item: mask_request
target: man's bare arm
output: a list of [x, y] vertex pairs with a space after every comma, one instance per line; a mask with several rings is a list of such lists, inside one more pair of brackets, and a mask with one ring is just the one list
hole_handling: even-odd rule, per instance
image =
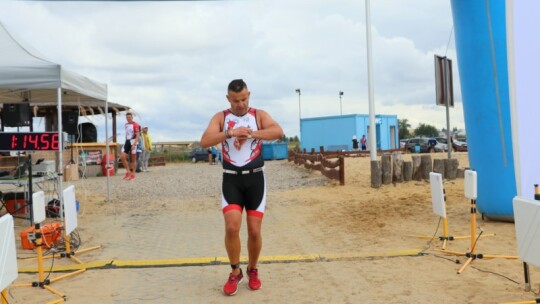
[[207, 128], [203, 134], [201, 138], [200, 143], [201, 147], [206, 148], [210, 147], [222, 142], [226, 139], [226, 134], [220, 129], [223, 124], [223, 113], [219, 112], [214, 115], [211, 120]]
[[267, 140], [280, 139], [283, 135], [283, 131], [280, 125], [266, 112], [262, 110], [258, 110], [257, 114], [258, 114], [260, 118], [260, 122], [261, 130], [253, 131], [251, 134], [252, 137], [258, 139]]

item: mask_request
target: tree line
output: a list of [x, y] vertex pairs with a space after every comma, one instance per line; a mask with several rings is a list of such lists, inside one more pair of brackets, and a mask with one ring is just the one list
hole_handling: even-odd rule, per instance
[[[445, 127], [440, 130], [434, 126], [422, 123], [418, 124], [420, 125], [414, 129], [411, 129], [411, 126], [407, 119], [398, 119], [399, 140], [406, 139], [415, 136], [419, 137], [426, 136], [424, 137], [434, 136], [438, 136], [440, 132], [447, 133]], [[455, 127], [452, 130], [452, 132], [457, 132], [459, 128]]]

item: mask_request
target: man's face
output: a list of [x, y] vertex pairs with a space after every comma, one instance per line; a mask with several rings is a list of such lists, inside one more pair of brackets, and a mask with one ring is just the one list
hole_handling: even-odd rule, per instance
[[250, 93], [245, 87], [242, 91], [238, 92], [229, 91], [227, 97], [228, 101], [229, 101], [231, 106], [231, 110], [235, 115], [240, 116], [241, 116], [247, 113], [249, 106], [249, 101]]
[[126, 118], [128, 122], [132, 122], [133, 120], [133, 116], [131, 114], [127, 114], [126, 117]]

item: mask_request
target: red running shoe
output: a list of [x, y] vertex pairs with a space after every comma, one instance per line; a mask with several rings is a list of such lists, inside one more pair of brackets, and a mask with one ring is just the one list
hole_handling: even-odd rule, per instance
[[132, 174], [129, 178], [130, 181], [135, 179], [135, 174]]
[[131, 173], [129, 172], [127, 172], [123, 178], [125, 180], [129, 180], [131, 176]]
[[258, 277], [258, 269], [256, 268], [250, 268], [248, 267], [246, 271], [249, 278], [249, 282], [248, 285], [251, 290], [257, 290], [261, 288], [262, 284], [259, 278]]
[[238, 275], [234, 275], [230, 272], [229, 278], [225, 285], [224, 284], [223, 292], [227, 295], [231, 296], [236, 294], [238, 289], [238, 284], [242, 282], [243, 278], [243, 274], [241, 269], [240, 268], [240, 272]]

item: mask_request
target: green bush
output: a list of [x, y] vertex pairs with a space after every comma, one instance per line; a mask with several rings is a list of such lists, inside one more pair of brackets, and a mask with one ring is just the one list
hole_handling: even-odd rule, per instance
[[151, 156], [162, 156], [165, 158], [165, 162], [170, 163], [175, 163], [189, 161], [189, 156], [188, 158], [189, 152], [187, 151], [176, 151], [164, 150], [163, 152], [154, 154]]

